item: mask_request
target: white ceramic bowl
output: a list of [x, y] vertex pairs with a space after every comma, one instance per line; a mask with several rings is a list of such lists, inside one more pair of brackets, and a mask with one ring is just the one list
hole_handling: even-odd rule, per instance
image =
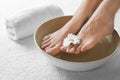
[[[113, 56], [117, 51], [119, 47], [120, 43], [119, 45], [120, 39], [116, 31], [113, 32], [113, 39], [112, 37], [113, 41], [114, 39], [113, 45], [115, 48], [113, 52], [108, 56], [104, 57], [104, 58], [92, 61], [84, 62], [77, 62], [69, 61], [57, 58], [50, 55], [43, 51], [40, 47], [41, 42], [44, 36], [49, 34], [50, 33], [51, 33], [59, 29], [67, 22], [73, 17], [71, 16], [62, 16], [64, 17], [59, 17], [46, 22], [36, 29], [34, 36], [34, 40], [36, 45], [43, 54], [47, 57], [48, 61], [49, 61], [56, 66], [66, 70], [75, 71], [83, 71], [90, 70], [96, 68], [100, 66], [105, 62], [109, 60], [109, 58]], [[114, 45], [115, 42], [116, 45]]]

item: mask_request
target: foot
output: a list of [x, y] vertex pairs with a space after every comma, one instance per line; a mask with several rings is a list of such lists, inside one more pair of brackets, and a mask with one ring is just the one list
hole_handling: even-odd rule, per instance
[[107, 14], [107, 15], [103, 13], [104, 14], [100, 13], [102, 14], [96, 15], [91, 17], [88, 21], [82, 28], [78, 34], [77, 36], [80, 37], [81, 41], [82, 41], [80, 45], [71, 45], [67, 47], [61, 47], [61, 50], [64, 51], [65, 51], [72, 54], [80, 54], [78, 53], [83, 52], [92, 48], [96, 45], [97, 41], [98, 42], [103, 38], [109, 34], [111, 34], [113, 32], [114, 28], [113, 25], [114, 27], [114, 18]]
[[61, 51], [60, 48], [62, 45], [63, 39], [68, 35], [66, 34], [71, 33], [76, 34], [84, 23], [85, 23], [97, 7], [101, 2], [103, 0], [97, 1], [90, 1], [86, 0], [85, 2], [84, 0], [82, 4], [75, 13], [73, 17], [64, 27], [57, 31], [45, 37], [43, 40], [41, 48], [47, 52], [48, 53], [54, 56], [55, 55], [59, 53]]
[[[42, 42], [41, 48], [46, 52], [49, 54], [53, 56], [57, 55], [60, 51], [60, 46], [61, 48], [63, 40], [67, 35], [69, 33], [71, 33], [76, 34], [76, 33], [79, 29], [81, 26], [79, 26], [83, 24], [77, 24], [79, 23], [75, 21], [77, 20], [73, 20], [71, 19], [66, 25], [59, 30], [49, 35], [45, 36]], [[75, 25], [77, 26], [74, 26]]]

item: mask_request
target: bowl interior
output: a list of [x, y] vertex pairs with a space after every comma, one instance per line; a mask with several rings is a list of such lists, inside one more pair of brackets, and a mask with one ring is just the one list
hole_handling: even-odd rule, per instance
[[[95, 47], [89, 50], [78, 55], [73, 54], [69, 54], [61, 52], [61, 53], [55, 56], [57, 58], [64, 60], [75, 62], [88, 62], [98, 60], [106, 57], [112, 54], [113, 54], [117, 47], [119, 47], [119, 44], [118, 46], [120, 39], [119, 41], [119, 36], [115, 30], [112, 34], [107, 36], [99, 42], [97, 43]], [[64, 16], [62, 17], [56, 18], [46, 22], [37, 29], [35, 33], [35, 40], [40, 49], [43, 50], [40, 48], [42, 40], [44, 37], [45, 36], [54, 32], [64, 26], [72, 17], [73, 16]]]

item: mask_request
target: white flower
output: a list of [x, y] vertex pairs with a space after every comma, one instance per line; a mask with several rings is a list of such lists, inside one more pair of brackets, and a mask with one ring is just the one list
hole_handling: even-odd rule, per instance
[[78, 44], [80, 44], [80, 40], [78, 36], [72, 34], [68, 34], [68, 36], [64, 39], [63, 44], [63, 46], [67, 47], [68, 46], [71, 44], [75, 44], [73, 45]]

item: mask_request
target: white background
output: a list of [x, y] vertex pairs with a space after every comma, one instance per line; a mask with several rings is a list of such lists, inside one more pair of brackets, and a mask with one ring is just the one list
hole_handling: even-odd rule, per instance
[[[6, 18], [15, 13], [19, 11], [43, 4], [46, 4], [51, 3], [59, 5], [63, 10], [65, 14], [65, 15], [69, 15], [73, 14], [80, 4], [81, 0], [0, 0], [0, 80], [120, 80], [120, 49], [118, 52], [114, 57], [109, 60], [106, 64], [99, 68], [95, 70], [84, 72], [76, 72], [66, 71], [56, 67], [49, 63], [36, 47], [33, 41], [33, 36], [28, 37], [22, 40], [16, 41], [14, 41], [8, 38], [7, 36], [4, 22], [5, 18]], [[115, 20], [115, 27], [120, 34], [120, 9], [119, 12], [116, 17]]]

